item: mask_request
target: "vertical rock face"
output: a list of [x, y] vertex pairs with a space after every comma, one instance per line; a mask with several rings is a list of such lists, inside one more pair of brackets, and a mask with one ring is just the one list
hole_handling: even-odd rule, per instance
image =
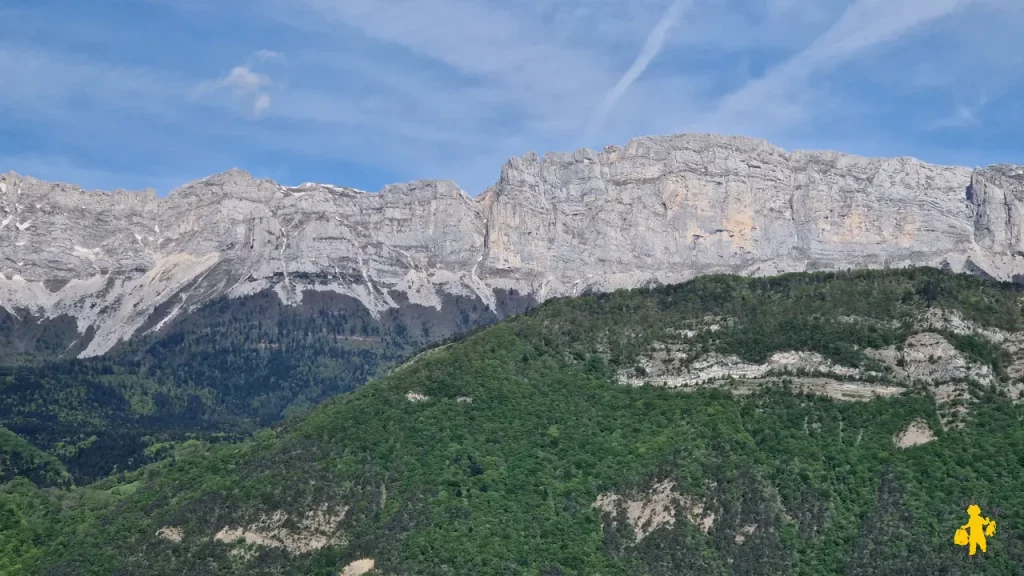
[[870, 159], [829, 152], [786, 152], [761, 140], [710, 135], [638, 138], [621, 147], [513, 158], [502, 168], [499, 181], [474, 200], [449, 181], [425, 181], [389, 186], [374, 194], [319, 183], [287, 187], [234, 170], [192, 182], [159, 199], [153, 192], [91, 192], [8, 173], [0, 177], [0, 303], [10, 314], [43, 317], [71, 316], [86, 339], [82, 355], [96, 355], [147, 327], [157, 327], [217, 296], [242, 296], [271, 288], [287, 303], [298, 303], [307, 290], [329, 290], [355, 297], [375, 313], [398, 305], [396, 298], [439, 308], [444, 294], [474, 296], [493, 307], [496, 289], [515, 290], [539, 299], [582, 292], [682, 281], [699, 274], [721, 272], [764, 275], [786, 271], [913, 265], [944, 265], [1008, 280], [1023, 272], [1021, 226], [1024, 203], [1024, 167], [999, 165], [979, 170], [929, 165], [911, 158]]
[[993, 166], [973, 174], [968, 189], [968, 199], [975, 213], [974, 224], [975, 241], [982, 249], [995, 252], [1020, 253], [1022, 248], [1021, 224], [1024, 213], [1024, 167], [1016, 166]]
[[[499, 183], [486, 192], [481, 202], [489, 207], [487, 264], [490, 273], [587, 284], [604, 289], [633, 286], [651, 279], [669, 283], [707, 272], [771, 273], [780, 271], [939, 262], [948, 258], [959, 263], [978, 249], [1007, 253], [1004, 229], [992, 224], [990, 235], [999, 239], [984, 248], [975, 241], [975, 222], [985, 218], [1003, 223], [1003, 193], [988, 184], [986, 195], [970, 202], [967, 191], [971, 181], [987, 181], [986, 173], [973, 175], [970, 169], [932, 166], [913, 159], [866, 159], [834, 153], [800, 152], [789, 154], [762, 141], [711, 136], [687, 135], [633, 140], [624, 148], [609, 147], [599, 154], [589, 151], [514, 159], [505, 166]], [[1020, 192], [1021, 181], [1009, 178], [1001, 186]], [[981, 216], [986, 209], [996, 216]]]

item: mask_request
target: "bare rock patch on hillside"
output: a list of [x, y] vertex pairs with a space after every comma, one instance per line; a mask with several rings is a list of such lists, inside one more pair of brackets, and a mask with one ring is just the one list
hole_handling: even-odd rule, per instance
[[[795, 391], [816, 394], [842, 401], [859, 401], [900, 395], [912, 388], [926, 389], [935, 399], [944, 429], [962, 427], [973, 399], [970, 390], [973, 383], [982, 386], [997, 386], [1018, 402], [1024, 399], [1024, 332], [1011, 332], [983, 326], [965, 319], [961, 312], [934, 308], [922, 313], [906, 327], [922, 331], [911, 334], [902, 345], [862, 349], [864, 355], [877, 363], [869, 369], [840, 365], [813, 351], [781, 349], [760, 363], [747, 362], [735, 355], [711, 352], [695, 337], [708, 331], [707, 320], [694, 322], [691, 327], [670, 332], [667, 341], [657, 341], [630, 366], [620, 370], [616, 377], [622, 385], [667, 387], [686, 391], [710, 387], [726, 389], [736, 394], [747, 394], [773, 385], [785, 385]], [[1010, 353], [1012, 361], [1007, 368], [1009, 382], [1001, 381], [990, 365], [975, 359], [962, 352], [946, 337], [950, 334], [972, 334]], [[838, 321], [852, 323], [866, 322], [877, 327], [899, 328], [900, 322], [847, 316]], [[726, 320], [714, 326], [732, 325]]]
[[297, 522], [297, 528], [289, 528], [286, 524], [290, 516], [282, 510], [263, 515], [256, 521], [246, 526], [224, 527], [213, 537], [215, 541], [230, 544], [242, 542], [249, 545], [268, 548], [278, 548], [293, 554], [305, 554], [330, 546], [343, 543], [343, 538], [337, 532], [337, 528], [347, 511], [347, 507], [341, 507], [332, 511], [329, 505], [325, 504], [308, 512]]
[[901, 448], [907, 448], [928, 443], [937, 439], [928, 424], [923, 420], [919, 419], [908, 424], [907, 428], [894, 436], [894, 443]]
[[375, 559], [365, 558], [356, 560], [345, 566], [340, 573], [339, 576], [361, 576], [371, 571], [375, 568]]
[[675, 482], [667, 479], [656, 483], [646, 493], [631, 497], [610, 493], [605, 493], [598, 496], [592, 506], [597, 509], [614, 518], [623, 513], [634, 534], [634, 543], [639, 542], [659, 528], [676, 524], [676, 510], [682, 510], [687, 520], [700, 528], [706, 534], [714, 524], [715, 518], [713, 513], [705, 513], [702, 501], [694, 497], [677, 492]]
[[412, 391], [408, 391], [405, 396], [408, 401], [416, 403], [425, 402], [430, 398], [422, 393]]
[[167, 526], [159, 529], [156, 533], [156, 537], [176, 543], [180, 543], [183, 539], [184, 535], [183, 530], [179, 527]]

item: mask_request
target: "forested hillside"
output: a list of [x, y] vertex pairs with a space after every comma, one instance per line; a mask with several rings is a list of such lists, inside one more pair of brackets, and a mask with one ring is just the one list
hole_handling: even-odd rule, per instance
[[[929, 269], [875, 272], [796, 274], [772, 278], [706, 277], [675, 286], [557, 300], [421, 354], [361, 388], [238, 442], [195, 440], [169, 447], [162, 460], [81, 488], [40, 490], [31, 479], [17, 478], [0, 487], [0, 574], [330, 574], [372, 562], [378, 574], [804, 574], [1020, 574], [1024, 559], [1024, 406], [1018, 403], [1024, 371], [1021, 295], [1014, 287]], [[986, 553], [971, 558], [952, 539], [974, 501], [999, 524]]]
[[[106, 355], [82, 360], [61, 358], [69, 344], [47, 345], [60, 322], [41, 323], [31, 330], [25, 323], [14, 324], [8, 316], [0, 316], [0, 336], [10, 343], [0, 365], [0, 424], [62, 461], [79, 485], [117, 471], [130, 470], [164, 453], [172, 444], [194, 438], [217, 442], [308, 410], [326, 398], [355, 389], [383, 369], [425, 345], [498, 320], [498, 316], [476, 299], [447, 297], [440, 310], [407, 304], [375, 317], [355, 299], [328, 293], [307, 292], [300, 306], [285, 306], [272, 291], [248, 297], [217, 300], [147, 336], [128, 341]], [[499, 316], [524, 310], [529, 301], [519, 295], [502, 293], [497, 300]], [[33, 344], [16, 348], [16, 342]]]
[[39, 485], [46, 486], [67, 486], [70, 482], [71, 478], [57, 458], [40, 450], [19, 436], [0, 426], [0, 483], [5, 483], [19, 477], [23, 477]]

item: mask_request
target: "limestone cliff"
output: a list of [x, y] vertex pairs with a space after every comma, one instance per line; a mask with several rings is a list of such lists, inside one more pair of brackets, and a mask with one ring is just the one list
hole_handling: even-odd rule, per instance
[[233, 170], [190, 183], [161, 198], [150, 192], [92, 192], [9, 173], [0, 176], [0, 303], [10, 314], [35, 318], [70, 316], [87, 339], [81, 355], [101, 354], [121, 340], [151, 330], [217, 296], [241, 296], [272, 288], [286, 304], [298, 302], [307, 290], [329, 290], [356, 297], [374, 313], [399, 305], [396, 298], [440, 308], [443, 293], [476, 296], [493, 307], [495, 289], [513, 290], [540, 299], [582, 292], [682, 281], [702, 273], [721, 272], [762, 275], [786, 271], [916, 265], [947, 266], [1010, 281], [1023, 272], [1024, 167], [994, 166], [978, 170], [930, 165], [911, 158], [871, 159], [830, 152], [787, 152], [759, 139], [690, 134], [634, 139], [622, 147], [513, 158], [503, 167], [498, 182], [474, 199], [449, 181], [425, 181], [389, 186], [374, 194], [320, 183], [289, 187]]

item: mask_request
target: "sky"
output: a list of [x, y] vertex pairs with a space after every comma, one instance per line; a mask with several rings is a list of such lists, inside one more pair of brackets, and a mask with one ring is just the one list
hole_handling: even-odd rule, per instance
[[235, 167], [290, 185], [313, 181], [375, 191], [390, 183], [426, 178], [452, 179], [473, 196], [495, 182], [508, 157], [625, 144], [631, 137], [686, 132], [710, 132], [764, 138], [786, 149], [829, 149], [871, 156], [913, 156], [929, 162], [971, 166], [1024, 161], [1024, 0], [89, 0], [3, 0], [0, 11], [0, 170], [77, 184], [87, 189], [155, 189], [161, 195], [186, 182]]

